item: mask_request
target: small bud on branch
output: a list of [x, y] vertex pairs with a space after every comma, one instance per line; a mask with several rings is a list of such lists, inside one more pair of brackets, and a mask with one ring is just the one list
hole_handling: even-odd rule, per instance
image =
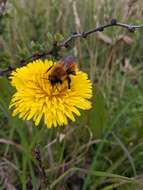
[[[31, 61], [33, 61], [37, 59], [45, 57], [49, 55], [53, 55], [52, 56], [59, 54], [58, 53], [61, 49], [70, 47], [70, 44], [74, 39], [79, 38], [87, 38], [90, 34], [98, 32], [100, 32], [104, 31], [105, 28], [113, 27], [114, 26], [124, 28], [128, 30], [128, 31], [132, 33], [136, 31], [136, 29], [143, 28], [143, 24], [141, 25], [131, 25], [118, 22], [116, 19], [112, 19], [110, 23], [97, 27], [86, 32], [79, 33], [75, 32], [65, 40], [58, 42], [54, 41], [52, 47], [49, 51], [40, 53], [36, 53], [29, 57], [24, 60], [21, 61], [21, 66], [25, 65], [26, 64]], [[11, 67], [8, 67], [8, 68], [0, 70], [0, 75], [5, 75], [15, 69]]]

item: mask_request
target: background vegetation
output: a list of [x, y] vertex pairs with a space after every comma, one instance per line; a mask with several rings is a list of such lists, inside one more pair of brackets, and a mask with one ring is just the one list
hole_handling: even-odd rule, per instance
[[[108, 29], [101, 33], [93, 34], [86, 39], [77, 39], [68, 50], [61, 52], [61, 56], [71, 54], [76, 56], [80, 68], [88, 73], [93, 83], [94, 93], [92, 110], [83, 112], [81, 117], [77, 119], [76, 123], [69, 123], [69, 125], [63, 128], [48, 129], [44, 126], [34, 127], [32, 122], [26, 122], [11, 116], [11, 112], [8, 108], [11, 96], [14, 91], [10, 85], [7, 77], [0, 77], [0, 185], [0, 189], [13, 190], [36, 190], [40, 189], [73, 190], [143, 190], [143, 81], [143, 29], [138, 30], [132, 34], [124, 29], [113, 27]], [[11, 65], [15, 67], [20, 66], [20, 61], [38, 51], [44, 51], [50, 48], [55, 34], [60, 33], [65, 38], [75, 31], [86, 31], [98, 25], [109, 22], [112, 18], [116, 18], [121, 22], [135, 24], [143, 24], [143, 0], [78, 0], [18, 0], [0, 0], [0, 67], [4, 68]]]

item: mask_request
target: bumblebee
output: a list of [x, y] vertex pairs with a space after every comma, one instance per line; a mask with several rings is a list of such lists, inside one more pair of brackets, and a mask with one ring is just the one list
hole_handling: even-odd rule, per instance
[[54, 65], [50, 67], [47, 71], [47, 72], [51, 72], [50, 73], [48, 77], [48, 81], [49, 80], [52, 86], [54, 86], [54, 85], [59, 83], [62, 84], [66, 79], [68, 83], [68, 88], [70, 89], [71, 80], [70, 75], [76, 75], [76, 67], [75, 58], [72, 56], [68, 56], [66, 57], [65, 57], [58, 62]]

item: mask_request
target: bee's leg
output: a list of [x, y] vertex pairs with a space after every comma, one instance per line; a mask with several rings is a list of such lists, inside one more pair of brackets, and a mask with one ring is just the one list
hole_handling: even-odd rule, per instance
[[58, 84], [57, 86], [58, 83], [61, 84], [62, 84], [62, 81], [60, 80], [58, 80], [58, 82], [56, 85], [56, 89], [59, 90], [58, 88]]
[[50, 66], [46, 72], [47, 73], [53, 66], [54, 65]]
[[60, 80], [59, 79], [59, 83], [62, 84], [62, 81]]
[[68, 85], [68, 89], [70, 89], [71, 85], [71, 78], [69, 76], [67, 79]]

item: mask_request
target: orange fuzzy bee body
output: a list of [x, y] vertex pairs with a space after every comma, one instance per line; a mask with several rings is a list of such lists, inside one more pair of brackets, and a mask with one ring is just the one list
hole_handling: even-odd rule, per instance
[[76, 75], [76, 69], [75, 58], [72, 56], [68, 56], [62, 59], [53, 66], [48, 69], [49, 72], [50, 70], [50, 73], [48, 79], [51, 83], [53, 85], [57, 84], [58, 83], [62, 84], [63, 81], [67, 80], [68, 84], [68, 88], [70, 89], [70, 84], [71, 82], [70, 75]]

